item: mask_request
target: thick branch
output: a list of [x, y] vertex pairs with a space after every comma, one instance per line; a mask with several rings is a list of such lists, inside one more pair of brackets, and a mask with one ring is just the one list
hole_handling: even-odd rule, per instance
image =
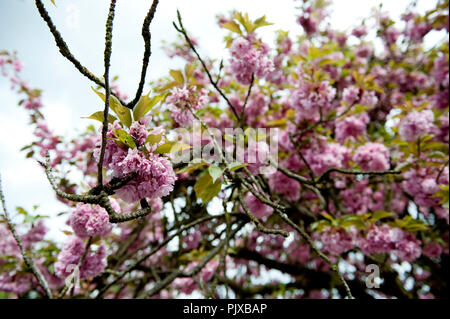
[[[61, 54], [73, 64], [78, 71], [90, 80], [100, 86], [105, 88], [105, 84], [85, 67], [73, 56], [68, 47], [66, 43], [59, 32], [56, 28], [52, 21], [41, 0], [35, 0], [36, 6], [40, 14], [43, 19], [47, 24], [53, 36], [57, 46], [59, 49]], [[124, 106], [125, 104], [120, 98], [113, 94]]]
[[151, 34], [149, 28], [154, 16], [158, 4], [158, 0], [154, 0], [151, 7], [148, 12], [145, 19], [142, 28], [142, 36], [144, 40], [145, 46], [144, 54], [142, 62], [142, 66], [140, 80], [136, 93], [135, 98], [126, 105], [128, 108], [133, 109], [138, 102], [142, 94], [144, 84], [147, 70], [151, 53]]
[[112, 33], [113, 23], [115, 12], [115, 8], [116, 0], [111, 0], [108, 17], [106, 23], [105, 47], [104, 54], [104, 64], [105, 72], [104, 70], [105, 90], [105, 105], [103, 115], [104, 116], [102, 128], [102, 138], [100, 154], [98, 164], [98, 186], [103, 185], [103, 163], [106, 144], [106, 136], [108, 128], [108, 119], [110, 96], [109, 75], [110, 61], [112, 50]]

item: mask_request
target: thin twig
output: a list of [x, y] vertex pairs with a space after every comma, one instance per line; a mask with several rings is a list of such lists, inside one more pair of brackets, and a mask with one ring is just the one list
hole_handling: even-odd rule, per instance
[[140, 257], [133, 263], [117, 275], [115, 279], [102, 288], [98, 295], [96, 297], [97, 299], [101, 297], [110, 287], [116, 283], [121, 279], [128, 273], [137, 268], [140, 264], [146, 260], [158, 251], [176, 237], [182, 232], [195, 226], [206, 221], [213, 219], [224, 218], [225, 215], [216, 215], [214, 216], [208, 215], [191, 222], [183, 226], [156, 246], [148, 253]]
[[[172, 282], [179, 276], [184, 277], [193, 277], [197, 275], [205, 266], [208, 262], [218, 254], [225, 245], [226, 239], [222, 241], [215, 247], [191, 270], [188, 273], [184, 273], [180, 270], [175, 271], [158, 283], [149, 291], [139, 298], [147, 298], [152, 296], [157, 293]], [[241, 221], [234, 230], [232, 230], [230, 234], [230, 238], [234, 237], [239, 230], [245, 225], [245, 222]]]
[[284, 237], [288, 237], [289, 236], [289, 232], [277, 229], [270, 229], [264, 226], [259, 220], [256, 216], [254, 216], [245, 203], [242, 194], [242, 192], [239, 192], [238, 197], [239, 195], [239, 201], [241, 205], [241, 206], [245, 212], [250, 218], [257, 228], [260, 231], [266, 234], [281, 235]]
[[[88, 241], [86, 244], [83, 254], [76, 267], [77, 267], [79, 270], [82, 265], [87, 255], [89, 249], [92, 243], [92, 237], [89, 237]], [[65, 285], [58, 297], [60, 299], [64, 297], [66, 293], [69, 288], [69, 285]], [[74, 287], [73, 285], [70, 293], [71, 297], [73, 297]]]
[[346, 291], [347, 295], [350, 299], [354, 298], [348, 285], [342, 274], [340, 272], [337, 265], [330, 260], [328, 256], [327, 256], [318, 249], [311, 238], [304, 229], [300, 227], [296, 224], [284, 213], [280, 211], [276, 210], [277, 214], [288, 224], [296, 230], [309, 245], [317, 255], [330, 265], [331, 269], [336, 272]]
[[331, 168], [326, 171], [317, 179], [317, 183], [319, 183], [323, 181], [329, 174], [333, 172], [337, 172], [342, 174], [353, 175], [384, 175], [397, 174], [401, 174], [401, 171], [392, 170], [382, 171], [364, 171], [348, 170], [336, 168]]
[[182, 23], [180, 12], [177, 9], [177, 14], [179, 26], [177, 26], [174, 22], [173, 24], [176, 30], [183, 35], [186, 41], [192, 50], [195, 54], [202, 65], [207, 75], [210, 82], [216, 90], [222, 97], [226, 102], [233, 112], [238, 122], [239, 122], [240, 119], [238, 114], [235, 108], [230, 101], [223, 92], [218, 86], [218, 84], [213, 80], [212, 76], [207, 67], [206, 64], [201, 57], [197, 51], [194, 45], [190, 39]]
[[0, 175], [0, 196], [2, 207], [7, 224], [16, 242], [19, 247], [24, 261], [26, 265], [31, 271], [37, 280], [39, 284], [44, 291], [46, 295], [49, 299], [52, 299], [52, 293], [45, 278], [41, 272], [37, 267], [34, 262], [32, 257], [28, 255], [25, 249], [19, 236], [16, 231], [14, 226], [12, 222], [6, 207], [5, 198], [3, 193], [1, 179]]
[[247, 93], [243, 106], [241, 111], [240, 118], [240, 127], [243, 128], [245, 120], [245, 108], [248, 102], [249, 98], [251, 94], [252, 89], [254, 82], [254, 75], [252, 72], [251, 80]]
[[301, 228], [297, 225], [289, 218], [285, 212], [286, 208], [271, 201], [263, 195], [259, 193], [250, 185], [244, 180], [246, 179], [241, 178], [242, 183], [252, 192], [252, 194], [265, 204], [267, 204], [275, 208], [275, 211], [281, 218], [284, 221], [296, 230], [307, 242], [310, 246], [317, 254], [321, 258], [330, 265], [330, 266], [338, 275], [346, 290], [347, 294], [349, 298], [353, 298], [353, 297], [347, 283], [342, 275], [339, 270], [336, 264], [335, 264], [324, 254], [317, 248], [309, 235]]
[[440, 169], [436, 177], [436, 183], [438, 183], [439, 179], [443, 172], [446, 166], [448, 166], [449, 162], [449, 160], [447, 160]]

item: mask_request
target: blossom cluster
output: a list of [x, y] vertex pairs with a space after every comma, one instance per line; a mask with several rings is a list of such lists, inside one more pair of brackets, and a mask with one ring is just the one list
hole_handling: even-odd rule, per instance
[[205, 107], [208, 101], [208, 96], [206, 90], [202, 89], [195, 91], [194, 86], [186, 86], [180, 87], [182, 88], [176, 87], [170, 90], [170, 94], [166, 101], [169, 107], [171, 114], [172, 119], [182, 127], [188, 127], [192, 125], [194, 119], [193, 115], [189, 109], [189, 107], [196, 111]]
[[[158, 154], [146, 151], [119, 145], [114, 139], [116, 136], [115, 130], [121, 130], [123, 126], [117, 121], [109, 125], [106, 145], [103, 166], [111, 171], [113, 177], [122, 178], [132, 173], [137, 173], [137, 177], [116, 191], [117, 196], [127, 202], [136, 202], [144, 198], [152, 199], [166, 196], [173, 190], [173, 186], [176, 178], [172, 165], [167, 158]], [[146, 139], [152, 130], [148, 130], [145, 125], [135, 121], [130, 128], [129, 133], [139, 146], [145, 146]], [[94, 156], [98, 161], [100, 153], [100, 143], [98, 143], [94, 152]]]
[[251, 83], [253, 77], [263, 78], [273, 71], [273, 61], [267, 58], [269, 48], [267, 44], [261, 42], [257, 44], [254, 35], [249, 35], [247, 38], [241, 37], [236, 38], [231, 44], [230, 48], [230, 52], [232, 56], [230, 63], [231, 72], [235, 75], [237, 81], [242, 84], [247, 85]]

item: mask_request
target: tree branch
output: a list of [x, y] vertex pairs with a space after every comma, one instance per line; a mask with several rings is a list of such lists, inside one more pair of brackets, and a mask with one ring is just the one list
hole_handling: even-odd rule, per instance
[[5, 198], [3, 193], [1, 179], [0, 175], [0, 199], [6, 222], [16, 242], [19, 247], [24, 261], [26, 265], [31, 271], [37, 280], [39, 284], [48, 298], [52, 300], [52, 293], [45, 278], [35, 264], [31, 256], [28, 255], [23, 245], [19, 236], [16, 231], [14, 226], [12, 222], [6, 207]]
[[183, 26], [181, 16], [179, 11], [177, 9], [177, 14], [179, 26], [177, 26], [174, 22], [173, 24], [176, 30], [183, 35], [186, 41], [192, 50], [195, 54], [202, 65], [207, 75], [210, 82], [218, 93], [219, 93], [226, 102], [233, 112], [238, 122], [240, 121], [240, 118], [235, 108], [223, 92], [218, 86], [216, 82], [213, 80], [212, 76], [207, 67], [206, 64], [201, 57], [187, 34], [187, 32]]
[[126, 105], [128, 108], [133, 109], [138, 102], [141, 96], [143, 91], [143, 87], [145, 83], [145, 79], [151, 53], [151, 34], [149, 28], [152, 21], [154, 17], [158, 3], [158, 0], [153, 0], [152, 6], [150, 8], [144, 20], [141, 33], [144, 40], [145, 45], [144, 54], [142, 62], [142, 66], [140, 80], [136, 93], [135, 98]]
[[[93, 74], [85, 67], [73, 56], [64, 40], [61, 35], [52, 21], [41, 0], [35, 0], [36, 6], [42, 18], [47, 24], [53, 36], [57, 46], [61, 54], [74, 65], [77, 70], [83, 75], [93, 82], [102, 87], [105, 88], [105, 84], [97, 77]], [[122, 105], [126, 105], [117, 95], [113, 94], [120, 101]]]
[[102, 128], [102, 137], [100, 154], [98, 164], [98, 180], [97, 182], [99, 186], [103, 184], [103, 163], [106, 144], [106, 136], [108, 128], [108, 118], [110, 97], [109, 76], [110, 61], [112, 50], [112, 35], [113, 23], [115, 12], [115, 8], [116, 0], [111, 0], [108, 17], [106, 23], [105, 47], [104, 54], [104, 64], [105, 72], [104, 70], [105, 90], [105, 105], [103, 115], [104, 116]]

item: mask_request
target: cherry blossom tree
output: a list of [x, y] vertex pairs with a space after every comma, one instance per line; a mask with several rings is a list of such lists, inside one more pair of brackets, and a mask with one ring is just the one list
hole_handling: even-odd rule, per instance
[[[295, 39], [285, 31], [277, 31], [275, 44], [264, 43], [257, 31], [270, 23], [269, 18], [233, 11], [217, 17], [218, 27], [229, 31], [224, 41], [229, 58], [220, 61], [199, 55], [200, 44], [184, 25], [180, 11], [173, 26], [180, 40], [163, 48], [169, 56], [183, 59], [185, 68], [168, 70], [166, 76], [150, 84], [150, 92], [144, 91], [151, 52], [150, 24], [157, 13], [158, 0], [153, 0], [143, 23], [144, 54], [138, 87], [131, 97], [120, 90], [110, 71], [116, 0], [111, 0], [106, 23], [103, 76], [94, 75], [74, 56], [46, 10], [42, 0], [34, 1], [61, 54], [84, 76], [92, 81], [92, 93], [100, 97], [98, 109], [85, 116], [94, 123], [75, 139], [54, 135], [41, 111], [46, 106], [39, 91], [21, 77], [23, 67], [16, 53], [0, 51], [0, 71], [20, 97], [19, 106], [27, 110], [35, 139], [21, 149], [44, 170], [57, 199], [66, 205], [68, 230], [63, 243], [48, 239], [47, 232], [52, 219], [18, 207], [13, 217], [5, 205], [8, 185], [3, 185], [1, 196], [3, 215], [0, 224], [0, 298], [179, 298], [191, 295], [212, 298], [448, 298], [449, 226], [449, 83], [448, 0], [438, 0], [433, 10], [418, 13], [413, 3], [396, 22], [381, 7], [350, 31], [335, 30], [329, 16], [329, 0], [298, 0], [297, 22], [304, 33]], [[439, 31], [446, 37], [431, 47], [425, 44], [428, 34]], [[69, 180], [68, 171], [81, 172], [82, 181]], [[375, 267], [379, 273], [378, 279], [366, 270]]]

